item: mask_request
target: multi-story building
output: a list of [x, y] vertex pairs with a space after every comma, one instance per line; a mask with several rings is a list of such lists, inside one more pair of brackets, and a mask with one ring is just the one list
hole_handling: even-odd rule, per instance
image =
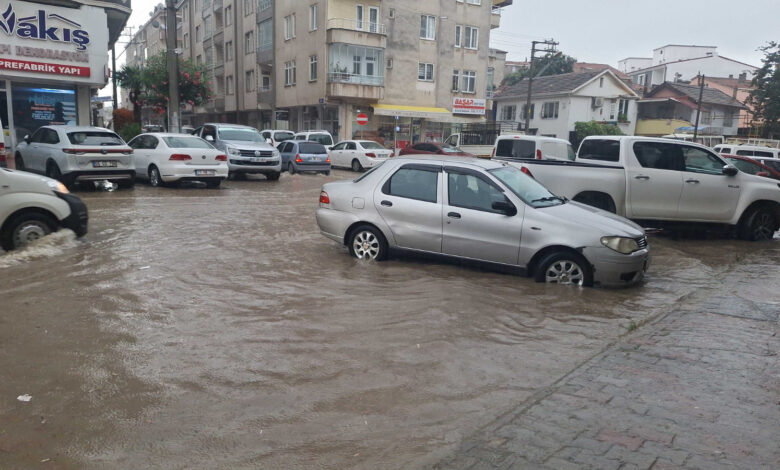
[[[125, 47], [125, 64], [134, 67], [144, 67], [150, 58], [165, 52], [166, 37], [165, 22], [165, 8], [159, 3], [149, 15], [149, 20], [137, 30], [130, 42]], [[163, 116], [156, 115], [149, 109], [143, 109], [141, 114], [142, 124], [154, 124], [163, 125], [165, 120]], [[132, 109], [133, 105], [129, 98], [129, 90], [121, 89], [119, 100], [121, 107]]]
[[[183, 123], [193, 125], [208, 121], [236, 122], [261, 128], [326, 129], [339, 138], [353, 137], [359, 132], [368, 137], [398, 140], [402, 142], [445, 138], [456, 124], [484, 121], [491, 104], [488, 96], [503, 77], [505, 53], [489, 49], [490, 30], [500, 25], [500, 8], [512, 4], [512, 0], [442, 0], [434, 3], [409, 0], [314, 0], [307, 2], [288, 0], [180, 0], [177, 6], [180, 18], [179, 47], [184, 58], [207, 65], [214, 97], [207, 106], [182, 110]], [[355, 122], [358, 113], [369, 115], [369, 124], [361, 128]], [[151, 34], [145, 26], [132, 42], [143, 42], [142, 34]]]

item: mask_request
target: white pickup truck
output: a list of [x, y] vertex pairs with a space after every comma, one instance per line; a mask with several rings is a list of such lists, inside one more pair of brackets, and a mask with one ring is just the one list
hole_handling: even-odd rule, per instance
[[659, 226], [673, 222], [724, 224], [735, 227], [740, 238], [748, 240], [769, 240], [780, 227], [780, 184], [776, 181], [740, 172], [710, 149], [701, 145], [664, 139], [629, 136], [592, 136], [583, 140], [574, 162], [549, 160], [521, 160], [514, 163], [550, 189], [554, 194], [597, 207], [639, 221], [651, 221]]

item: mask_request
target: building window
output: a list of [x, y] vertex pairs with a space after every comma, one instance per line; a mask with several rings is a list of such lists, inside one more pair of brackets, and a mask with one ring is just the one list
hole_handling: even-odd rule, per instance
[[361, 30], [363, 29], [364, 14], [364, 10], [363, 5], [356, 5], [356, 29]]
[[643, 74], [644, 75], [639, 75], [638, 80], [639, 85], [645, 85], [646, 80], [646, 76]]
[[211, 68], [213, 65], [213, 49], [214, 48], [210, 47], [206, 49], [205, 50], [205, 59], [207, 67]]
[[258, 24], [258, 46], [260, 51], [265, 51], [273, 49], [273, 19], [268, 19]]
[[453, 71], [452, 84], [452, 92], [457, 92], [459, 91], [459, 87], [460, 75], [459, 70], [455, 70]]
[[230, 76], [226, 77], [226, 94], [229, 95], [233, 95], [234, 93], [234, 80], [233, 76]]
[[201, 55], [197, 55], [196, 60], [196, 65], [202, 65], [202, 57]]
[[436, 18], [435, 16], [427, 15], [421, 15], [420, 39], [435, 40]]
[[502, 109], [500, 119], [504, 121], [514, 121], [516, 113], [516, 105], [505, 105]]
[[309, 10], [310, 16], [310, 31], [313, 31], [318, 29], [318, 4], [314, 4], [310, 6], [310, 12]]
[[244, 7], [244, 15], [246, 16], [252, 13], [254, 13], [254, 6], [255, 4], [253, 0], [244, 0], [243, 9]]
[[472, 71], [463, 71], [462, 81], [461, 88], [461, 92], [466, 93], [475, 93], [476, 87], [475, 88], [476, 76], [476, 72]]
[[434, 81], [434, 64], [428, 63], [418, 63], [418, 80], [423, 81]]
[[253, 91], [255, 91], [255, 72], [254, 70], [250, 70], [245, 73], [245, 84], [246, 92], [249, 93]]
[[225, 58], [226, 62], [232, 62], [234, 58], [234, 54], [233, 41], [229, 41], [225, 42]]
[[362, 75], [362, 55], [353, 55], [352, 62], [352, 74], [356, 76], [358, 76]]
[[[529, 119], [534, 119], [535, 111], [535, 104], [531, 104], [530, 113], [528, 116]], [[525, 119], [527, 112], [528, 107], [524, 104], [522, 107], [522, 118]]]
[[465, 36], [464, 47], [468, 49], [478, 49], [478, 28], [473, 27], [469, 26], [465, 26]]
[[284, 19], [285, 35], [285, 40], [289, 40], [295, 37], [295, 14], [286, 16]]
[[200, 43], [202, 38], [201, 39], [201, 35], [200, 26], [196, 26], [196, 27], [195, 31], [196, 43]]
[[309, 80], [311, 81], [315, 81], [317, 80], [318, 70], [317, 71], [318, 63], [318, 59], [317, 55], [313, 55], [309, 57], [310, 61], [309, 65], [310, 71], [310, 76]]
[[372, 33], [377, 33], [379, 29], [378, 19], [379, 17], [379, 9], [374, 7], [369, 7], [369, 19], [368, 17], [369, 25], [369, 31]]
[[183, 47], [186, 49], [190, 48], [189, 47], [189, 37], [188, 33], [184, 33], [183, 36]]
[[296, 81], [296, 65], [294, 59], [293, 61], [289, 61], [285, 63], [285, 86], [291, 86], [295, 85]]
[[225, 26], [231, 26], [233, 22], [232, 5], [229, 5], [224, 8], [224, 22]]
[[467, 0], [468, 5], [469, 4], [476, 5], [481, 5], [481, 0]]
[[266, 74], [262, 74], [262, 91], [266, 92], [271, 90], [271, 79], [270, 75]]
[[620, 99], [618, 107], [618, 120], [622, 122], [628, 122], [628, 114], [629, 100], [625, 99]]
[[557, 119], [559, 112], [559, 102], [547, 102], [543, 103], [543, 106], [541, 114], [541, 119]]
[[462, 26], [460, 25], [456, 25], [455, 34], [455, 47], [461, 47], [462, 43]]
[[245, 54], [249, 54], [250, 53], [255, 52], [255, 48], [254, 31], [250, 31], [246, 33], [245, 34]]
[[273, 0], [259, 0], [258, 5], [258, 11], [262, 12], [263, 11], [271, 7], [273, 2]]
[[599, 81], [599, 87], [602, 88], [603, 88], [604, 84], [604, 77], [601, 77]]
[[725, 110], [724, 113], [723, 123], [723, 127], [732, 127], [733, 125], [733, 112], [730, 110]]
[[702, 123], [705, 124], [711, 124], [712, 122], [712, 113], [709, 111], [702, 111], [701, 118]]
[[203, 20], [204, 32], [204, 38], [207, 39], [211, 37], [212, 37], [212, 16], [210, 15]]

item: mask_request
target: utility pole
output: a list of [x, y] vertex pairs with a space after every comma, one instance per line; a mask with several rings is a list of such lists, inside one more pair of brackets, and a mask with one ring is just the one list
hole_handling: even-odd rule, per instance
[[178, 58], [176, 50], [177, 44], [177, 24], [176, 9], [174, 0], [166, 0], [166, 38], [167, 60], [169, 89], [168, 112], [168, 132], [176, 133], [180, 132], [180, 128], [179, 121], [180, 117], [178, 75]]
[[698, 134], [698, 129], [700, 120], [702, 101], [703, 97], [704, 83], [704, 75], [700, 73], [699, 75], [700, 85], [700, 90], [699, 97], [697, 105], [697, 113], [695, 122], [694, 131], [693, 142], [697, 142], [696, 141]]
[[[116, 80], [116, 59], [115, 46], [116, 45], [112, 44], [111, 53], [112, 51], [112, 59], [111, 74], [113, 97], [113, 108], [112, 113], [118, 109], [117, 83]], [[112, 129], [115, 129], [114, 124], [113, 117], [112, 120]]]
[[[559, 43], [554, 41], [552, 38], [548, 40], [540, 41], [532, 41], [532, 46], [528, 74], [528, 81], [529, 79], [527, 94], [524, 131], [528, 134], [530, 125], [531, 105], [532, 88], [534, 76], [533, 69], [535, 54], [537, 52], [544, 52], [548, 54], [552, 54], [556, 52], [556, 48]], [[541, 49], [537, 49], [537, 45], [545, 45]]]

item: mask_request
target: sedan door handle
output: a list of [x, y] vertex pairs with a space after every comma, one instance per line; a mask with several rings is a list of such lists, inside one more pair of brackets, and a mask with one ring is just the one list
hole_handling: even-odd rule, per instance
[[461, 217], [461, 215], [459, 213], [455, 212], [449, 212], [447, 215], [448, 217], [456, 219], [460, 219]]
[[391, 207], [393, 206], [393, 204], [392, 202], [387, 200], [384, 200], [380, 202], [382, 206]]
[[638, 175], [634, 177], [634, 178], [638, 180], [649, 180], [650, 178], [649, 176], [643, 175]]
[[694, 184], [699, 184], [700, 182], [699, 180], [693, 179], [689, 179], [684, 182]]

